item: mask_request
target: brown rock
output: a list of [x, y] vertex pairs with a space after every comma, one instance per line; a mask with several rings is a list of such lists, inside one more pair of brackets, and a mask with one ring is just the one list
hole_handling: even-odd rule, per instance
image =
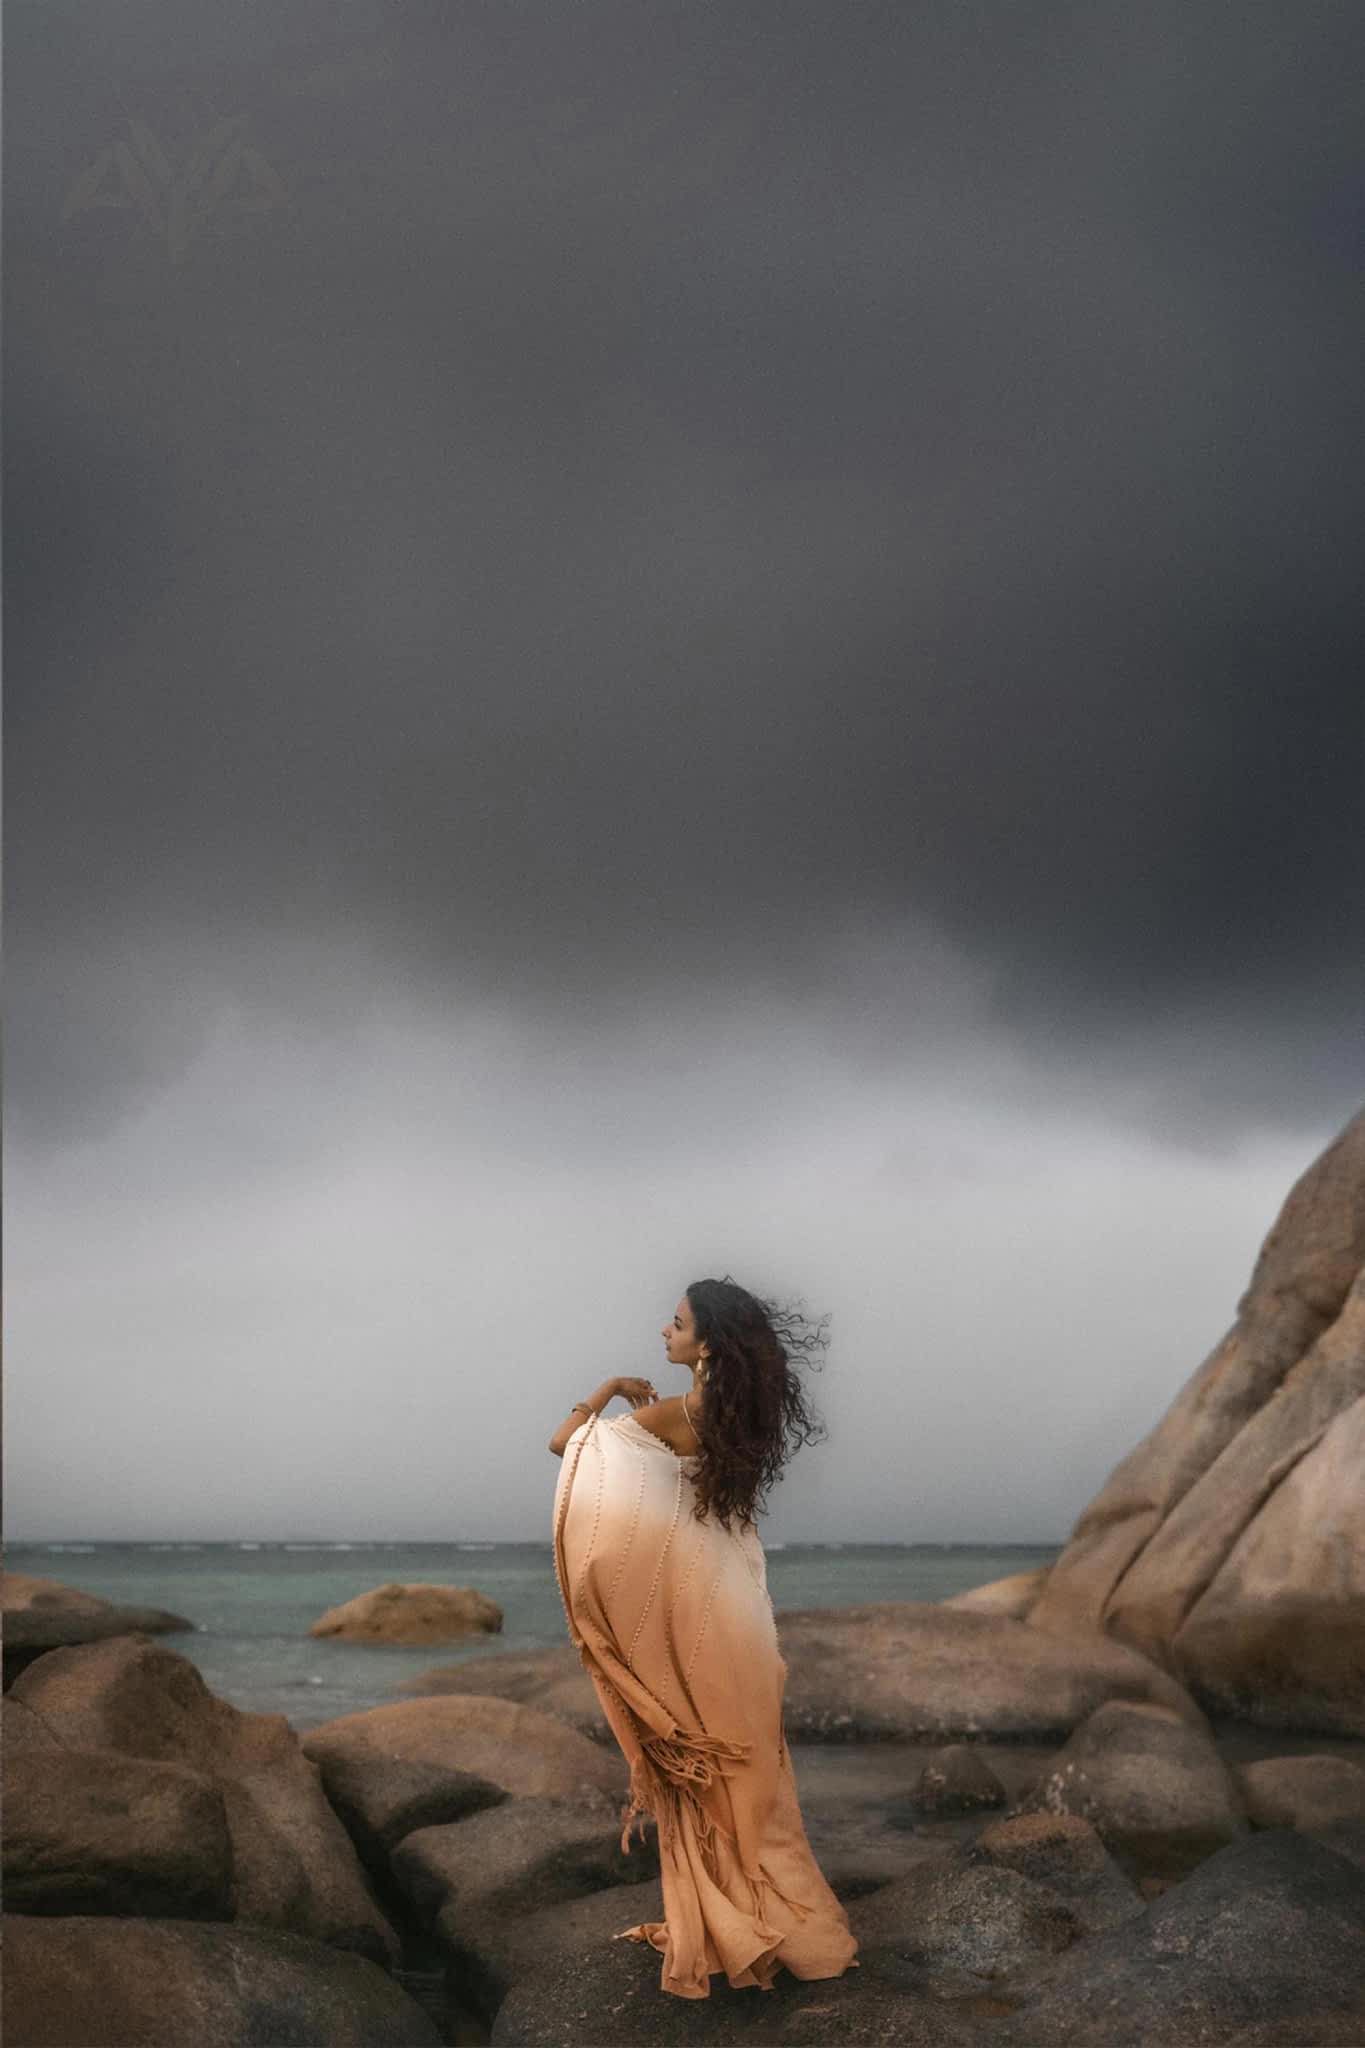
[[1285, 2043], [1312, 2043], [1318, 2025], [1352, 2015], [1365, 2042], [1365, 1875], [1309, 1837], [1277, 1829], [1246, 1836], [1218, 1851], [1131, 1920], [1066, 1952], [1016, 2014], [990, 2033], [998, 2048], [1226, 2048], [1242, 2028], [1275, 2025]]
[[183, 1616], [161, 1609], [119, 1605], [53, 1580], [6, 1571], [0, 1578], [0, 1598], [3, 1602], [3, 1669], [5, 1686], [39, 1657], [52, 1650], [136, 1632], [146, 1634], [192, 1631], [195, 1624]]
[[421, 2007], [375, 1962], [288, 1933], [167, 1919], [45, 1918], [6, 1915], [3, 1923], [5, 2048], [74, 2048], [74, 2044], [98, 2044], [100, 2048], [281, 2048], [282, 2043], [326, 2043], [328, 2048], [435, 2048], [443, 2037]]
[[3, 1697], [3, 1747], [6, 1761], [15, 1756], [35, 1750], [62, 1749], [64, 1745], [41, 1714], [11, 1693]]
[[791, 1741], [1000, 1739], [1046, 1743], [1063, 1739], [1101, 1703], [1112, 1698], [1146, 1700], [1164, 1705], [1203, 1728], [1205, 1718], [1182, 1686], [1140, 1654], [1097, 1633], [1063, 1640], [1010, 1618], [906, 1601], [832, 1610], [783, 1611], [777, 1618], [781, 1649], [788, 1666], [785, 1706], [786, 1730]]
[[971, 1988], [973, 1980], [996, 1980], [1036, 1965], [1040, 1958], [1065, 1950], [1083, 1932], [1077, 1916], [1057, 1893], [1012, 1869], [956, 1857], [930, 1862], [849, 1907], [850, 1923], [864, 1950], [889, 1948], [916, 1965], [939, 1990]]
[[515, 1797], [547, 1796], [579, 1801], [598, 1799], [607, 1807], [627, 1796], [627, 1771], [618, 1748], [613, 1756], [552, 1717], [494, 1697], [451, 1695], [405, 1701], [341, 1717], [307, 1732], [301, 1740], [305, 1756], [326, 1771], [338, 1760], [362, 1767], [371, 1760], [424, 1764], [467, 1773]]
[[1235, 1772], [1249, 1817], [1254, 1827], [1288, 1827], [1305, 1830], [1327, 1827], [1339, 1820], [1365, 1820], [1365, 1769], [1343, 1758], [1327, 1755], [1267, 1758], [1237, 1768]]
[[129, 1758], [113, 1751], [66, 1750], [55, 1747], [4, 1754], [4, 1905], [12, 1913], [70, 1915], [115, 1914], [225, 1921], [232, 1913], [232, 1852], [222, 1792], [209, 1777], [183, 1764]]
[[968, 1853], [968, 1862], [989, 1862], [1016, 1870], [1066, 1900], [1086, 1933], [1104, 1932], [1143, 1911], [1143, 1899], [1105, 1848], [1093, 1824], [1072, 1813], [1035, 1812], [1003, 1818], [984, 1829]]
[[478, 1812], [505, 1802], [510, 1797], [504, 1789], [473, 1773], [457, 1770], [444, 1763], [388, 1757], [374, 1750], [356, 1754], [324, 1754], [317, 1759], [327, 1797], [349, 1833], [363, 1864], [377, 1875], [387, 1872], [391, 1851], [411, 1832], [461, 1821]]
[[[1365, 1734], [1365, 1401], [1363, 1396], [1333, 1418], [1307, 1450], [1278, 1478], [1267, 1499], [1174, 1637], [1171, 1652], [1183, 1676], [1212, 1709], [1277, 1727], [1319, 1733]], [[1365, 1280], [1352, 1292], [1351, 1305], [1302, 1366], [1314, 1370], [1331, 1351], [1350, 1343], [1365, 1362]]]
[[284, 1928], [394, 1964], [401, 1946], [369, 1889], [347, 1833], [327, 1802], [317, 1771], [302, 1752], [298, 1737], [283, 1715], [242, 1713], [210, 1692], [197, 1668], [178, 1654], [138, 1634], [47, 1654], [19, 1677], [10, 1696], [35, 1710], [65, 1745], [73, 1749], [113, 1749], [129, 1756], [188, 1765], [214, 1781], [221, 1790], [233, 1846], [234, 1918]]
[[371, 1590], [325, 1613], [308, 1630], [312, 1637], [334, 1637], [348, 1641], [417, 1646], [452, 1641], [476, 1632], [491, 1633], [502, 1631], [503, 1609], [472, 1588], [430, 1584], [392, 1582]]
[[1024, 1620], [1039, 1598], [1052, 1567], [1044, 1566], [998, 1579], [940, 1601], [937, 1605]]
[[1238, 1787], [1210, 1738], [1166, 1710], [1152, 1705], [1113, 1701], [1098, 1709], [1062, 1748], [1032, 1794], [1021, 1803], [1022, 1812], [1072, 1813], [1092, 1823], [1106, 1846], [1130, 1872], [1167, 1877], [1180, 1877], [1223, 1845], [1246, 1834], [1248, 1826]]
[[496, 2011], [491, 2037], [497, 2048], [681, 2048], [744, 2042], [747, 2048], [823, 2048], [823, 2044], [882, 2044], [882, 2048], [984, 2048], [988, 2039], [971, 2013], [1010, 2009], [1007, 2001], [973, 1986], [970, 1996], [953, 2003], [906, 1988], [914, 1969], [870, 1954], [838, 1978], [803, 1981], [780, 1969], [770, 1992], [730, 1988], [723, 1974], [713, 1975], [707, 2001], [673, 1998], [660, 1990], [661, 1956], [649, 1946], [612, 1937], [628, 1924], [665, 1917], [657, 1879], [635, 1889], [604, 1892], [543, 1909], [523, 1919], [480, 1921], [465, 1929], [453, 1981], [482, 1983], [484, 2011]]
[[1359, 1485], [1365, 1410], [1365, 1121], [1363, 1111], [1299, 1178], [1263, 1244], [1234, 1322], [1149, 1435], [1120, 1463], [1082, 1515], [1028, 1617], [1028, 1627], [1061, 1634], [1095, 1626], [1163, 1661], [1211, 1710], [1319, 1732], [1365, 1733], [1365, 1490]]
[[1007, 1798], [1005, 1787], [972, 1745], [950, 1745], [941, 1749], [926, 1762], [911, 1795], [911, 1803], [923, 1813], [942, 1816], [963, 1814], [986, 1808], [1005, 1805]]
[[395, 1694], [406, 1696], [437, 1696], [452, 1693], [496, 1697], [537, 1708], [614, 1751], [616, 1744], [595, 1691], [574, 1647], [566, 1645], [525, 1653], [498, 1653], [470, 1657], [453, 1666], [437, 1666], [394, 1687]]
[[114, 1603], [53, 1579], [5, 1570], [0, 1576], [0, 1604], [7, 1622], [13, 1615], [33, 1611], [101, 1614], [108, 1612]]

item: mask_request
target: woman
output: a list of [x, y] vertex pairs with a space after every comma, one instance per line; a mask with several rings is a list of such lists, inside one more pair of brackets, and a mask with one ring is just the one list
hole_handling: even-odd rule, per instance
[[[612, 1378], [570, 1412], [549, 1445], [563, 1461], [554, 1503], [555, 1566], [570, 1633], [630, 1769], [630, 1798], [623, 1811], [622, 1848], [629, 1852], [632, 1823], [648, 1814], [657, 1822], [665, 1920], [628, 1927], [617, 1937], [647, 1941], [663, 1954], [662, 1989], [684, 1999], [709, 1997], [711, 1976], [723, 1970], [731, 1987], [772, 1988], [779, 1964], [803, 1980], [836, 1977], [852, 1966], [858, 1946], [843, 1908], [820, 1872], [805, 1835], [781, 1716], [786, 1678], [754, 1513], [789, 1451], [815, 1435], [791, 1358], [823, 1344], [823, 1333], [793, 1311], [779, 1312], [726, 1277], [690, 1284], [662, 1332], [667, 1359], [693, 1374], [688, 1393], [660, 1401], [649, 1378]], [[603, 1423], [600, 1412], [620, 1393], [634, 1411]]]

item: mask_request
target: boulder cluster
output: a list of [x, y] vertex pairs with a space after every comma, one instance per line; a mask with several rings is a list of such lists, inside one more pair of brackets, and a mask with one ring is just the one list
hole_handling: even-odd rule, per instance
[[281, 1715], [243, 1713], [213, 1695], [191, 1662], [143, 1632], [52, 1650], [19, 1674], [3, 1700], [5, 2038], [9, 2048], [229, 2047], [414, 2048], [427, 2041], [544, 2044], [918, 2042], [938, 2048], [1357, 2048], [1365, 2038], [1365, 1766], [1331, 1750], [1229, 1764], [1196, 1703], [1172, 1698], [1160, 1672], [1141, 1698], [1119, 1681], [1052, 1747], [981, 1738], [879, 1744], [876, 1797], [821, 1785], [820, 1757], [838, 1764], [841, 1747], [793, 1747], [810, 1841], [861, 1942], [859, 1970], [812, 1983], [781, 1974], [773, 1994], [732, 1991], [719, 1976], [703, 2004], [665, 1997], [654, 1950], [612, 1936], [664, 1912], [654, 1827], [622, 1851], [623, 1758], [557, 1713], [488, 1692], [423, 1694], [335, 1720], [300, 1736]]

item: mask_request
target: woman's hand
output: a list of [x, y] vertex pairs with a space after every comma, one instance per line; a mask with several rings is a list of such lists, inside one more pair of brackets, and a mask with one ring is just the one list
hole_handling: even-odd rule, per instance
[[562, 1456], [571, 1435], [583, 1425], [583, 1408], [588, 1408], [590, 1416], [597, 1416], [618, 1393], [635, 1407], [647, 1405], [658, 1399], [653, 1382], [646, 1378], [630, 1377], [614, 1377], [602, 1382], [587, 1402], [577, 1403], [547, 1446], [556, 1456]]
[[620, 1377], [615, 1382], [615, 1391], [629, 1401], [633, 1408], [652, 1404], [659, 1398], [652, 1382], [648, 1378], [632, 1377]]

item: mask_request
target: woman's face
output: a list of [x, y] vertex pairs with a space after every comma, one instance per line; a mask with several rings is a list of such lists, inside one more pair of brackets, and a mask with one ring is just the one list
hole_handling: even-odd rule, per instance
[[697, 1334], [689, 1301], [685, 1293], [676, 1306], [673, 1316], [661, 1329], [669, 1362], [690, 1366], [697, 1362], [701, 1347]]

